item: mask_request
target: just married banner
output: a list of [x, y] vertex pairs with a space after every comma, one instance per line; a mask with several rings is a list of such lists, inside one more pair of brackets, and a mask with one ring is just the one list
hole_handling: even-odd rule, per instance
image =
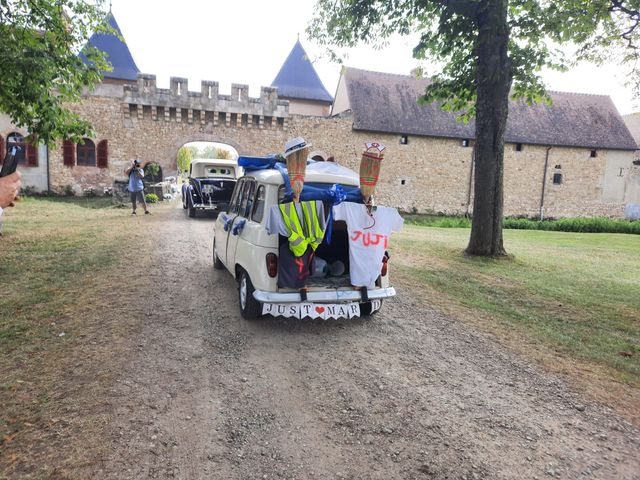
[[[360, 304], [356, 302], [351, 303], [339, 304], [322, 304], [302, 303], [286, 304], [264, 303], [262, 307], [262, 315], [268, 315], [300, 319], [305, 318], [328, 320], [326, 319], [352, 318], [360, 316]], [[380, 300], [372, 300], [372, 312], [379, 309], [381, 305]]]

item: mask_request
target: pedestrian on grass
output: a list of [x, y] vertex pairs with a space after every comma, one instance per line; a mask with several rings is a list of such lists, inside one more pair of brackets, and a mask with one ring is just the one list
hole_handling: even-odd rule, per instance
[[144, 182], [143, 184], [144, 172], [140, 160], [136, 159], [132, 163], [130, 167], [125, 170], [125, 174], [127, 174], [129, 179], [128, 186], [128, 192], [129, 190], [132, 204], [132, 215], [136, 215], [137, 200], [139, 200], [143, 206], [146, 215], [152, 213], [148, 210], [144, 195]]

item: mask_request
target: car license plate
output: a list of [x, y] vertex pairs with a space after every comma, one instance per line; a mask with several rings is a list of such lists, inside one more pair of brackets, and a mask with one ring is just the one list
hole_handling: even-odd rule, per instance
[[[360, 316], [360, 304], [356, 302], [351, 303], [333, 304], [291, 303], [293, 304], [264, 303], [262, 306], [262, 314], [265, 315], [279, 316], [300, 319], [308, 317], [314, 319], [325, 319], [352, 318]], [[380, 301], [373, 300], [378, 303], [376, 310], [380, 307]]]

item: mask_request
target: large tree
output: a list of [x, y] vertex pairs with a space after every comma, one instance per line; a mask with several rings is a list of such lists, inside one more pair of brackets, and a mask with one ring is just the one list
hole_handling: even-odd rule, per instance
[[94, 86], [101, 78], [101, 70], [110, 70], [103, 53], [95, 49], [83, 51], [89, 60], [87, 65], [77, 56], [93, 32], [113, 32], [106, 22], [101, 0], [88, 1], [80, 0], [1, 0], [0, 8], [0, 112], [7, 114], [14, 124], [27, 129], [33, 141], [39, 140], [49, 144], [58, 139], [68, 138], [78, 140], [91, 134], [92, 126], [67, 108], [67, 103], [79, 100], [83, 88]]
[[[505, 254], [502, 237], [504, 136], [508, 113], [509, 95], [530, 103], [548, 99], [540, 73], [543, 67], [562, 70], [581, 60], [599, 62], [614, 59], [629, 66], [629, 79], [636, 94], [640, 94], [640, 55], [639, 44], [640, 0], [392, 0], [317, 0], [316, 13], [308, 28], [310, 36], [328, 47], [352, 47], [360, 43], [381, 45], [393, 35], [417, 35], [414, 58], [435, 62], [441, 69], [433, 78], [420, 100], [424, 102], [440, 102], [445, 110], [459, 112], [462, 121], [475, 117], [476, 139], [473, 222], [467, 253], [472, 255], [499, 256]], [[567, 46], [572, 52], [567, 55], [559, 46]]]

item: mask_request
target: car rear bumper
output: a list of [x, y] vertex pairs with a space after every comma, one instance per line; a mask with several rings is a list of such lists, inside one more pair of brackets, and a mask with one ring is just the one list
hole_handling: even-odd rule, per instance
[[[321, 291], [307, 291], [307, 301], [311, 303], [344, 303], [357, 301], [361, 301], [362, 297], [360, 290], [346, 289], [337, 289], [339, 290]], [[301, 300], [300, 294], [296, 292], [281, 293], [256, 290], [252, 293], [256, 300], [263, 303], [299, 303]], [[367, 294], [369, 300], [390, 298], [395, 296], [396, 292], [393, 287], [384, 288], [368, 289]]]

